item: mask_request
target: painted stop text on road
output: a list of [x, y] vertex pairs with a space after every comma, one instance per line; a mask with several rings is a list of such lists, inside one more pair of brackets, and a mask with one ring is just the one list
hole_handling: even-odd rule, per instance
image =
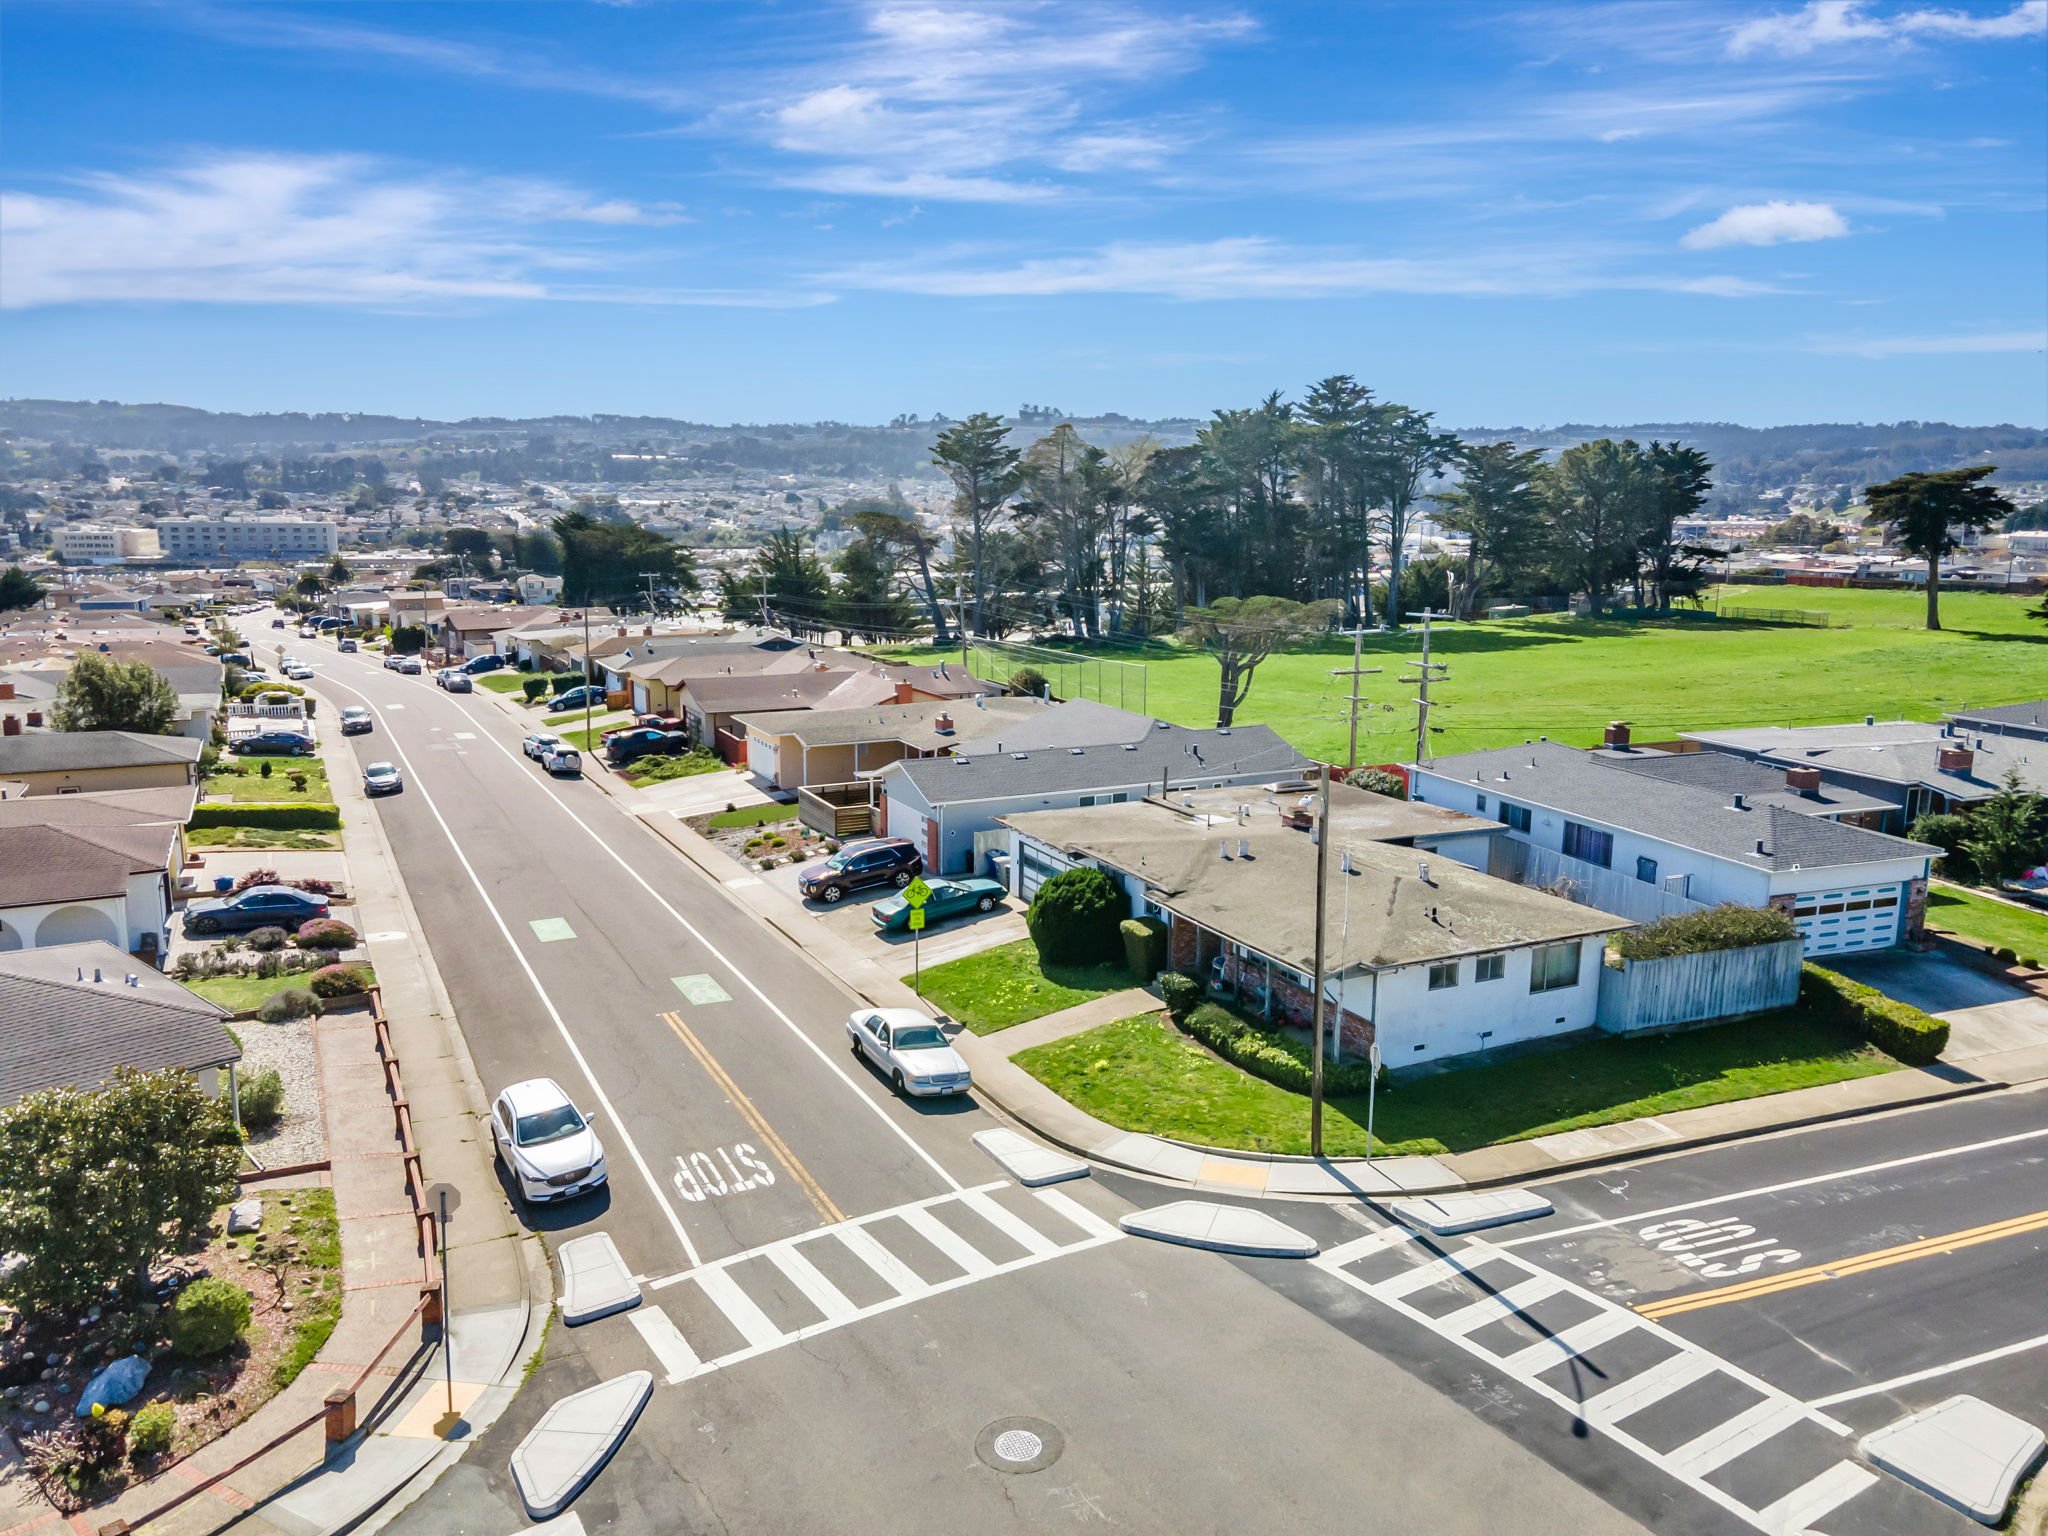
[[1705, 1277], [1720, 1279], [1750, 1274], [1769, 1266], [1793, 1264], [1802, 1257], [1799, 1250], [1778, 1245], [1779, 1239], [1756, 1236], [1756, 1228], [1733, 1216], [1698, 1218], [1676, 1218], [1643, 1226], [1636, 1235], [1685, 1267]]
[[775, 1184], [777, 1178], [771, 1167], [756, 1156], [756, 1149], [750, 1143], [737, 1143], [729, 1147], [714, 1147], [710, 1153], [698, 1152], [676, 1158], [677, 1169], [672, 1181], [677, 1193], [686, 1200], [700, 1202], [712, 1197], [724, 1197]]

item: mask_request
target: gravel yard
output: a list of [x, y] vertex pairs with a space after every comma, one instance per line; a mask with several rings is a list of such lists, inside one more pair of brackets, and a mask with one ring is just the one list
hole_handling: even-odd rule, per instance
[[285, 1087], [285, 1113], [277, 1125], [248, 1139], [249, 1154], [267, 1169], [325, 1159], [327, 1152], [313, 1019], [309, 1018], [269, 1025], [250, 1018], [231, 1025], [241, 1042], [243, 1058], [237, 1070], [243, 1082], [264, 1069], [277, 1069]]

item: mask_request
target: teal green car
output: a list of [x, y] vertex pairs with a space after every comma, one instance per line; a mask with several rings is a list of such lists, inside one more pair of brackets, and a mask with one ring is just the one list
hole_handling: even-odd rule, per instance
[[[989, 912], [1001, 903], [1009, 893], [1003, 883], [983, 878], [948, 879], [931, 878], [926, 880], [931, 892], [924, 906], [927, 924], [969, 912]], [[873, 904], [870, 910], [871, 919], [882, 931], [907, 930], [911, 905], [899, 894]]]

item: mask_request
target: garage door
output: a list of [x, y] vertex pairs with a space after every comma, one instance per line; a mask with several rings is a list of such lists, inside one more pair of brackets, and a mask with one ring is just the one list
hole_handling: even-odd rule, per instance
[[1794, 917], [1805, 943], [1806, 955], [1838, 954], [1887, 947], [1898, 939], [1903, 890], [1897, 884], [1797, 895], [1794, 900]]

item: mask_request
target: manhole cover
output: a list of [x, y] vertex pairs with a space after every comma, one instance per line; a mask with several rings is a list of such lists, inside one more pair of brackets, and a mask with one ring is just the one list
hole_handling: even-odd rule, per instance
[[1051, 1466], [1063, 1452], [1064, 1440], [1059, 1431], [1046, 1421], [1025, 1417], [1011, 1417], [997, 1420], [985, 1427], [977, 1438], [976, 1455], [987, 1465], [1000, 1472], [1015, 1474], [1034, 1472]]

